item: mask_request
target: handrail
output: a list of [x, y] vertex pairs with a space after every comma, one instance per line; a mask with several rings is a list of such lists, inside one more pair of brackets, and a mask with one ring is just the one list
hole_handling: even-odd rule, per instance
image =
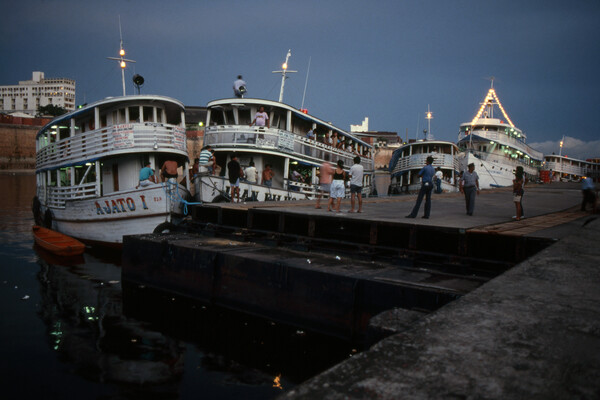
[[[204, 145], [218, 145], [252, 149], [257, 147], [268, 148], [297, 156], [319, 165], [327, 156], [333, 162], [338, 159], [342, 159], [347, 167], [352, 165], [355, 154], [335, 148], [323, 143], [308, 139], [302, 136], [278, 129], [261, 127], [247, 127], [235, 125], [221, 125], [207, 128], [204, 135]], [[361, 156], [361, 164], [368, 170], [372, 170], [375, 162], [369, 157]]]
[[36, 157], [36, 169], [46, 168], [83, 162], [100, 156], [138, 149], [152, 149], [156, 148], [182, 151], [182, 154], [186, 154], [186, 141], [184, 128], [175, 125], [161, 124], [134, 123], [130, 124], [115, 125], [75, 135], [47, 145], [38, 151]]

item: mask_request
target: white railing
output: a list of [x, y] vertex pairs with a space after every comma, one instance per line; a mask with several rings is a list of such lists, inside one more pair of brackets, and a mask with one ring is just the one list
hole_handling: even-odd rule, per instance
[[439, 167], [442, 169], [451, 169], [457, 171], [459, 170], [459, 162], [454, 155], [437, 153], [424, 153], [420, 154], [415, 154], [408, 156], [399, 158], [391, 174], [396, 174], [403, 171], [410, 170], [419, 169], [426, 165], [427, 157], [432, 156], [434, 159], [432, 166], [435, 168]]
[[[522, 151], [539, 160], [543, 160], [543, 154], [540, 152], [533, 149], [528, 145], [519, 139], [502, 132], [492, 131], [473, 131], [472, 133], [483, 138], [493, 141], [497, 142], [501, 145], [510, 146], [518, 150]], [[458, 139], [459, 141], [470, 136], [460, 132]]]
[[47, 189], [46, 204], [50, 207], [61, 208], [65, 208], [65, 202], [69, 200], [79, 200], [96, 197], [99, 195], [96, 191], [96, 183], [88, 183], [76, 186], [54, 187], [48, 187]]
[[178, 126], [162, 124], [144, 123], [137, 123], [112, 126], [78, 134], [48, 145], [38, 150], [36, 158], [36, 165], [37, 169], [72, 164], [82, 161], [93, 159], [111, 152], [118, 152], [123, 150], [140, 149], [166, 149], [179, 150], [186, 154], [186, 147], [185, 130]]
[[502, 164], [507, 164], [513, 166], [521, 166], [531, 168], [537, 168], [534, 161], [529, 158], [516, 158], [512, 157], [506, 153], [502, 155], [500, 154], [492, 153], [477, 151], [470, 151], [474, 156], [478, 158], [491, 163]]
[[[259, 148], [279, 151], [320, 164], [325, 158], [334, 163], [341, 159], [346, 167], [353, 165], [355, 154], [342, 150], [314, 140], [279, 129], [262, 127], [247, 127], [236, 125], [216, 126], [206, 128], [204, 136], [204, 144], [235, 147], [242, 149], [252, 149]], [[373, 169], [374, 162], [370, 157], [361, 156], [361, 163], [367, 172]]]

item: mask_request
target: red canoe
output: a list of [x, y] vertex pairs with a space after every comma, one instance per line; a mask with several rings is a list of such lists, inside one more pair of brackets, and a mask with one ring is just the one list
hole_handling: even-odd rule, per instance
[[84, 244], [77, 240], [61, 233], [39, 226], [33, 226], [33, 233], [36, 243], [41, 247], [55, 254], [63, 256], [70, 256], [82, 254], [85, 248]]

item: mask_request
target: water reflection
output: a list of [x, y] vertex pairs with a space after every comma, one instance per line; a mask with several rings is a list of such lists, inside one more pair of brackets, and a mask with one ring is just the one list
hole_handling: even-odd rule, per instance
[[[86, 253], [81, 259], [61, 260], [36, 247], [39, 258], [40, 270], [38, 276], [40, 283], [41, 305], [39, 313], [47, 328], [49, 344], [58, 353], [61, 360], [72, 365], [75, 373], [93, 381], [144, 384], [162, 384], [179, 381], [183, 372], [183, 361], [184, 345], [159, 332], [150, 329], [141, 322], [126, 318], [122, 314], [120, 270], [116, 265], [103, 263]], [[173, 385], [172, 392], [177, 392], [177, 387]]]

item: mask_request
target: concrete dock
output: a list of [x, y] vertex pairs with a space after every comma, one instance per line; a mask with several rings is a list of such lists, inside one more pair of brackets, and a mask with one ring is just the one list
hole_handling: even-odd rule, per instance
[[[556, 374], [542, 350], [549, 342], [539, 342], [537, 329], [559, 329], [562, 336], [581, 325], [598, 339], [597, 308], [590, 309], [588, 291], [599, 282], [596, 270], [598, 230], [594, 215], [579, 210], [581, 195], [578, 184], [528, 186], [524, 198], [525, 220], [513, 222], [514, 206], [510, 189], [485, 190], [478, 196], [474, 216], [465, 216], [464, 199], [460, 194], [434, 195], [431, 219], [404, 219], [414, 204], [415, 196], [364, 199], [363, 213], [335, 213], [314, 209], [314, 202], [223, 204], [211, 204], [195, 208], [187, 232], [125, 237], [123, 253], [123, 281], [162, 290], [355, 341], [378, 342], [373, 348], [296, 388], [285, 396], [303, 398], [441, 398], [457, 397], [476, 398], [527, 398], [542, 386], [537, 380], [524, 388], [512, 388], [513, 375], [535, 370]], [[501, 373], [486, 364], [504, 356], [506, 364]], [[575, 328], [565, 325], [585, 310]], [[597, 353], [589, 362], [598, 370], [597, 347], [589, 348]], [[564, 252], [577, 244], [582, 246], [565, 257]], [[511, 354], [525, 359], [510, 365]], [[578, 372], [575, 354], [569, 361]], [[350, 208], [346, 199], [342, 209]], [[588, 315], [596, 320], [584, 322]]]
[[[581, 226], [558, 242], [452, 303], [409, 324], [397, 324], [397, 332], [363, 352], [319, 375], [281, 396], [282, 399], [519, 399], [600, 399], [600, 245], [600, 221], [592, 217], [585, 226]], [[394, 314], [388, 313], [376, 322], [383, 325]]]

